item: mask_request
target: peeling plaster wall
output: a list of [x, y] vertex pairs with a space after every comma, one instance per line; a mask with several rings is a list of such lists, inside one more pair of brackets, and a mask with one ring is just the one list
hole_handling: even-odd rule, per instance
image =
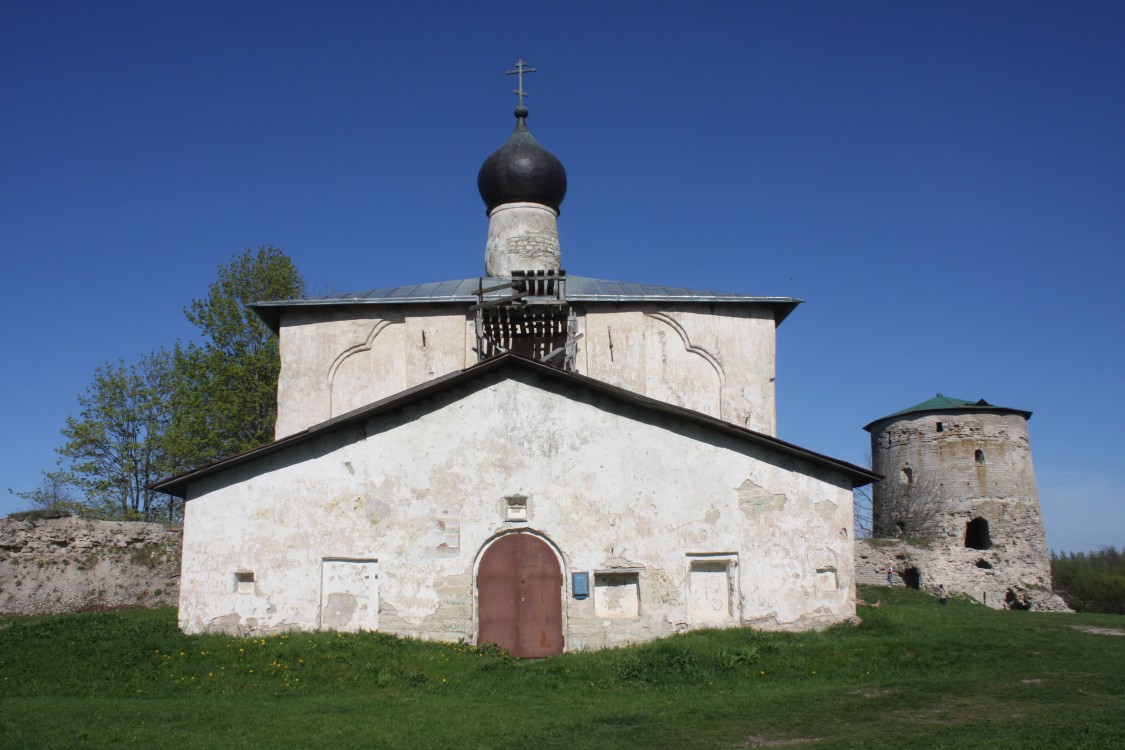
[[590, 309], [583, 322], [585, 337], [580, 354], [580, 372], [608, 383], [673, 404], [689, 408], [765, 434], [776, 435], [775, 386], [776, 326], [772, 310], [761, 308], [723, 308], [716, 310], [705, 306], [655, 307], [649, 306], [627, 307]]
[[[650, 397], [705, 413], [766, 434], [776, 435], [775, 388], [775, 325], [772, 309], [696, 306], [661, 308], [656, 306], [576, 305], [579, 327], [584, 336], [578, 343], [578, 372]], [[395, 306], [286, 312], [280, 326], [281, 375], [278, 382], [277, 439], [446, 374], [467, 368], [476, 362], [474, 326], [465, 306]]]
[[[446, 394], [206, 479], [191, 487], [186, 513], [179, 623], [185, 631], [262, 632], [319, 627], [323, 559], [366, 561], [377, 574], [378, 631], [431, 639], [475, 639], [475, 568], [482, 548], [499, 534], [520, 529], [538, 533], [560, 554], [564, 578], [564, 636], [568, 651], [657, 638], [704, 622], [690, 584], [716, 580], [714, 570], [729, 572], [730, 613], [723, 624], [790, 630], [824, 626], [854, 617], [852, 502], [849, 482], [843, 477], [761, 447], [554, 382], [540, 384], [534, 374], [516, 371], [507, 380], [495, 373]], [[570, 596], [571, 573], [591, 572], [591, 594], [601, 573], [626, 573], [612, 582], [627, 584], [596, 612], [595, 597], [579, 601]], [[527, 497], [527, 521], [509, 521], [506, 497]], [[637, 597], [634, 616], [621, 596]]]
[[279, 333], [281, 365], [278, 387], [278, 413], [275, 436], [276, 440], [439, 376], [466, 368], [476, 362], [474, 333], [463, 309], [451, 315], [449, 307], [415, 305], [407, 307], [353, 308], [288, 312], [283, 316]]

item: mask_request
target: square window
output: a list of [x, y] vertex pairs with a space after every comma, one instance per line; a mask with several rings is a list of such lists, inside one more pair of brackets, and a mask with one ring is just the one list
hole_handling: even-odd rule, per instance
[[239, 571], [235, 573], [236, 585], [236, 591], [240, 594], [253, 594], [255, 590], [255, 577], [253, 571]]
[[595, 572], [594, 577], [594, 604], [596, 616], [608, 618], [639, 617], [639, 572]]
[[817, 569], [816, 573], [818, 589], [822, 592], [837, 592], [839, 587], [837, 570], [833, 567], [822, 567]]
[[506, 516], [506, 520], [511, 521], [528, 521], [528, 496], [515, 495], [505, 497]]

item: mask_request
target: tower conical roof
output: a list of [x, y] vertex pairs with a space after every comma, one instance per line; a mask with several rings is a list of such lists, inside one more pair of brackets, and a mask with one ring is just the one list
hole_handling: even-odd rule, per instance
[[864, 429], [870, 431], [875, 424], [890, 419], [916, 413], [958, 411], [964, 410], [971, 411], [988, 411], [1021, 414], [1026, 419], [1030, 419], [1032, 412], [1013, 408], [994, 405], [982, 399], [975, 402], [946, 396], [939, 392], [935, 397], [875, 420], [864, 427]]

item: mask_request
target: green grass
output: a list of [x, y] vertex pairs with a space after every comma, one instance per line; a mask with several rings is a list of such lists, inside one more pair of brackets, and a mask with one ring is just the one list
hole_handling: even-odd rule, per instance
[[872, 589], [860, 595], [883, 599], [880, 608], [860, 608], [863, 624], [804, 634], [765, 633], [747, 630], [697, 632], [642, 646], [523, 662], [463, 644], [430, 644], [371, 634], [298, 634], [249, 639], [180, 634], [172, 609], [0, 619], [0, 747], [6, 748], [364, 748], [532, 748], [536, 750], [598, 748], [741, 748], [779, 746], [894, 748], [1125, 748], [1125, 637], [1079, 631], [1074, 625], [1125, 630], [1125, 616], [996, 612], [956, 599], [943, 608], [930, 596], [907, 590]]

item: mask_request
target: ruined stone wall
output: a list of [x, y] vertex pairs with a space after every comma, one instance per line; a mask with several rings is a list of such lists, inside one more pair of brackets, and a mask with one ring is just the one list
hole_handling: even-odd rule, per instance
[[858, 539], [855, 545], [855, 578], [857, 585], [886, 586], [886, 569], [889, 564], [893, 570], [892, 585], [914, 587], [937, 596], [939, 585], [943, 585], [948, 595], [963, 594], [993, 609], [1023, 609], [1064, 612], [1072, 611], [1060, 597], [1037, 584], [1026, 584], [1020, 581], [1018, 571], [1002, 563], [990, 568], [978, 567], [979, 558], [939, 549], [914, 546], [900, 540]]
[[0, 518], [0, 614], [47, 614], [106, 608], [171, 606], [179, 599], [181, 533], [156, 524], [133, 522], [94, 521], [68, 517], [53, 519], [25, 520], [14, 518]]
[[[913, 567], [923, 574], [923, 587], [943, 583], [948, 591], [964, 593], [983, 603], [999, 608], [1023, 605], [1022, 590], [1051, 591], [1050, 558], [1046, 542], [1025, 416], [1017, 413], [951, 410], [907, 415], [882, 422], [872, 430], [872, 453], [876, 469], [888, 477], [874, 487], [873, 513], [878, 529], [892, 495], [909, 487], [932, 496], [940, 509], [936, 530], [926, 549], [905, 548], [898, 558], [897, 567]], [[857, 572], [866, 561], [857, 557]]]

